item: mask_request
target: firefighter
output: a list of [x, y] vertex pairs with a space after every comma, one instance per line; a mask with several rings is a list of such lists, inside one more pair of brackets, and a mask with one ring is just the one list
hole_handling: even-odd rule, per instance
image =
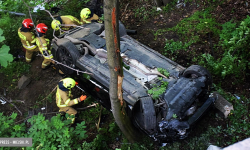
[[[51, 22], [51, 25], [52, 29], [57, 30], [55, 31], [59, 30], [59, 26], [62, 30], [67, 31], [75, 27], [76, 26], [78, 26], [82, 24], [78, 19], [70, 15], [65, 15], [67, 16], [60, 16], [56, 18], [56, 19]], [[67, 26], [62, 26], [65, 25]]]
[[26, 62], [30, 63], [33, 55], [34, 50], [35, 51], [39, 51], [39, 49], [38, 49], [36, 44], [35, 43], [35, 34], [30, 30], [32, 29], [34, 25], [31, 19], [27, 18], [29, 19], [24, 19], [22, 23], [22, 28], [21, 26], [18, 30], [18, 34], [21, 40], [21, 42], [25, 51], [26, 51]]
[[82, 24], [88, 23], [95, 22], [99, 21], [99, 17], [95, 14], [94, 15], [94, 10], [87, 8], [85, 8], [81, 10], [80, 15]]
[[78, 98], [76, 98], [72, 100], [71, 98], [73, 97], [71, 93], [71, 89], [78, 84], [71, 78], [65, 78], [61, 80], [60, 80], [57, 87], [56, 99], [56, 103], [60, 110], [58, 111], [60, 112], [64, 112], [70, 114], [68, 115], [73, 115], [73, 118], [71, 118], [73, 124], [75, 120], [75, 116], [77, 113], [77, 111], [73, 108], [69, 106], [71, 106], [79, 103], [85, 100], [87, 96], [86, 95], [82, 95]]
[[42, 63], [42, 64], [41, 68], [44, 69], [48, 68], [53, 61], [51, 59], [53, 58], [53, 54], [52, 56], [50, 49], [49, 51], [50, 45], [50, 40], [46, 38], [45, 37], [46, 31], [47, 33], [48, 27], [43, 23], [39, 23], [36, 27], [36, 29], [38, 33], [37, 37], [36, 38], [36, 43], [39, 48], [40, 53], [43, 55], [44, 59]]

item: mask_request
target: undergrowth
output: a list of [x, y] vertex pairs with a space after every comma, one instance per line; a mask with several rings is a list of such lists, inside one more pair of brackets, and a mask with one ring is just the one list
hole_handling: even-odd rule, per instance
[[[168, 82], [163, 79], [163, 77], [159, 77], [160, 82], [161, 80], [160, 85], [153, 85], [153, 89], [152, 87], [149, 91], [148, 89], [148, 94], [150, 94], [151, 95], [153, 99], [155, 99], [159, 98], [159, 96], [163, 94], [165, 92], [168, 85]], [[169, 72], [166, 70], [162, 68], [157, 68], [158, 71], [162, 74], [167, 77], [169, 77]]]

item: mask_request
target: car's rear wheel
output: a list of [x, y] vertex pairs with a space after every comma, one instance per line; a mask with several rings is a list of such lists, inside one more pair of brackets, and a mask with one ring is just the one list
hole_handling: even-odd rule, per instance
[[[75, 71], [69, 68], [75, 68], [76, 62], [80, 55], [80, 54], [77, 48], [73, 43], [69, 42], [66, 42], [62, 44], [58, 47], [56, 54], [57, 61], [58, 61], [64, 65], [58, 64], [60, 70], [65, 74], [71, 74]], [[69, 67], [66, 67], [67, 66]]]
[[189, 67], [183, 72], [183, 77], [190, 78], [197, 78], [202, 76], [206, 76], [206, 84], [205, 82], [206, 86], [204, 87], [209, 88], [211, 88], [212, 84], [212, 77], [209, 71], [205, 68], [201, 66], [197, 65], [193, 65]]

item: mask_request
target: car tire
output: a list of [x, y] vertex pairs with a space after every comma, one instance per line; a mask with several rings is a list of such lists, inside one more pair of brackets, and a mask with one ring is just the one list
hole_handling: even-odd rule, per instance
[[[80, 55], [80, 54], [76, 46], [72, 43], [68, 41], [68, 42], [63, 43], [60, 45], [58, 47], [56, 54], [57, 61], [63, 64], [65, 65], [60, 65], [59, 63], [58, 65], [60, 70], [65, 74], [69, 75], [75, 73], [73, 72], [75, 71], [69, 68], [74, 68], [75, 68], [76, 62]], [[69, 67], [65, 67], [67, 66], [68, 66]]]
[[212, 77], [209, 71], [205, 68], [201, 66], [197, 65], [193, 65], [189, 67], [184, 71], [182, 76], [187, 78], [191, 78], [193, 74], [197, 76], [197, 77], [206, 76], [207, 79], [205, 84], [206, 84], [205, 88], [211, 88], [212, 84]]
[[133, 120], [136, 126], [137, 126], [142, 130], [150, 134], [155, 132], [156, 130], [156, 124], [157, 126], [156, 119], [156, 115], [153, 101], [151, 97], [142, 97], [136, 102], [132, 111]]

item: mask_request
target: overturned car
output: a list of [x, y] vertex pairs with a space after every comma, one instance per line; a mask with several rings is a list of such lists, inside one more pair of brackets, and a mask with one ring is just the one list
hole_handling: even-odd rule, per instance
[[[208, 109], [213, 104], [214, 99], [209, 97], [209, 93], [212, 83], [212, 78], [210, 74], [204, 67], [197, 65], [193, 65], [187, 68], [185, 68], [135, 40], [128, 35], [127, 31], [121, 22], [119, 26], [120, 40], [120, 45], [121, 55], [123, 59], [124, 66], [123, 97], [127, 105], [127, 112], [135, 126], [152, 138], [156, 141], [163, 142], [169, 142], [187, 137], [189, 130], [196, 122]], [[52, 40], [52, 53], [55, 59], [65, 65], [58, 65], [60, 69], [66, 74], [71, 75], [78, 81], [82, 81], [79, 85], [90, 95], [100, 101], [100, 103], [108, 109], [111, 109], [109, 94], [108, 95], [110, 78], [109, 67], [107, 61], [107, 56], [104, 25], [97, 23], [90, 23], [73, 29]], [[91, 73], [91, 75], [83, 74], [77, 72], [65, 66], [67, 66]], [[167, 85], [163, 91], [160, 86]], [[164, 73], [158, 70], [164, 70]]]

